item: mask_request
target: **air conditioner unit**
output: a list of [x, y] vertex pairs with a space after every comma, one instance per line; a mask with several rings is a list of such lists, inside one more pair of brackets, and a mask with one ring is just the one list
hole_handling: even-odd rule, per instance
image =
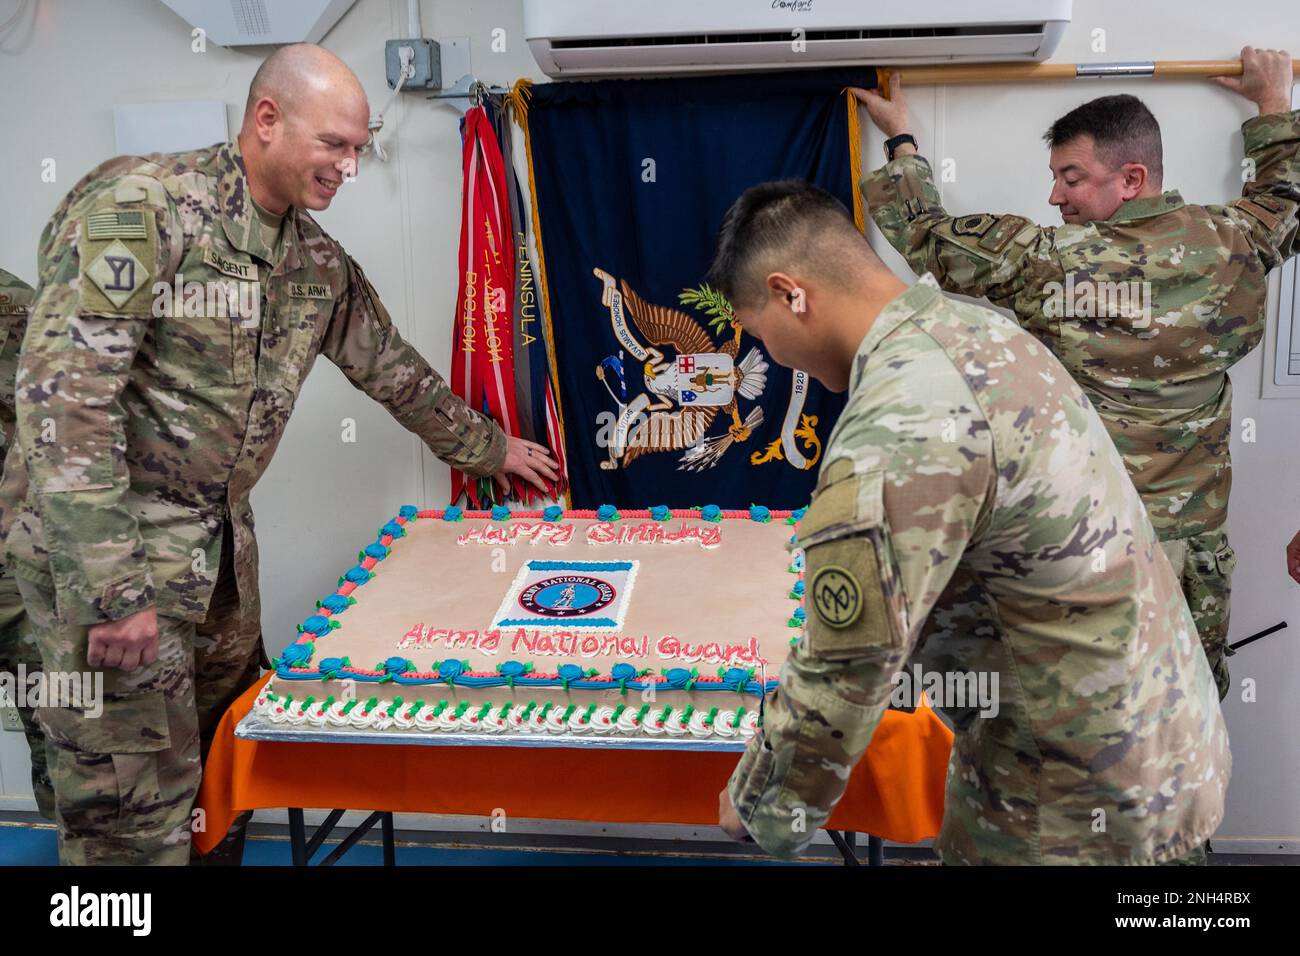
[[353, 4], [356, 0], [161, 0], [167, 6], [193, 26], [203, 29], [208, 40], [225, 47], [305, 42], [318, 43]]
[[1051, 56], [1070, 20], [1072, 0], [652, 0], [524, 0], [524, 36], [543, 73], [554, 78], [780, 69], [853, 65], [894, 65], [976, 61], [1037, 61]]

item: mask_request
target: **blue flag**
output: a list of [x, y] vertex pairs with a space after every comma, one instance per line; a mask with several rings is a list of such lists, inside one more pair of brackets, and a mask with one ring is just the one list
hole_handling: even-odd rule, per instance
[[857, 127], [844, 87], [873, 85], [871, 73], [836, 70], [716, 77], [557, 83], [532, 86], [527, 119], [539, 248], [573, 508], [647, 505], [796, 508], [808, 503], [825, 442], [844, 403], [806, 375], [777, 365], [730, 317], [728, 303], [703, 284], [717, 232], [728, 206], [749, 186], [774, 179], [801, 178], [825, 188], [853, 210], [858, 173], [849, 148]]

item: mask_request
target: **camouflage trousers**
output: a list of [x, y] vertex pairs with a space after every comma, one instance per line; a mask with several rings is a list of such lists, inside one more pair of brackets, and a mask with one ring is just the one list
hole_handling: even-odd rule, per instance
[[[201, 764], [221, 717], [235, 698], [258, 678], [262, 659], [260, 626], [241, 621], [234, 576], [224, 563], [206, 620], [199, 624], [159, 615], [159, 657], [153, 664], [129, 673], [114, 669], [101, 670], [103, 682], [102, 713], [86, 707], [40, 707], [37, 712], [45, 732], [58, 828], [60, 861], [66, 865], [111, 864], [185, 865], [191, 860], [191, 832], [206, 821], [192, 809], [201, 778]], [[46, 671], [86, 672], [87, 628], [58, 622], [51, 588], [20, 578], [19, 586]], [[222, 844], [242, 849], [244, 816]]]
[[[41, 658], [24, 613], [22, 602], [15, 579], [7, 569], [0, 569], [0, 672], [12, 674], [17, 680], [20, 665], [28, 677], [41, 670]], [[30, 753], [32, 789], [39, 811], [47, 820], [54, 818], [54, 794], [48, 771], [44, 736], [31, 706], [17, 707], [22, 722]]]
[[1200, 534], [1161, 542], [1163, 549], [1179, 579], [1222, 700], [1231, 688], [1227, 659], [1233, 652], [1227, 645], [1230, 610], [1231, 575], [1236, 565], [1236, 556], [1228, 541], [1226, 531], [1220, 529]]

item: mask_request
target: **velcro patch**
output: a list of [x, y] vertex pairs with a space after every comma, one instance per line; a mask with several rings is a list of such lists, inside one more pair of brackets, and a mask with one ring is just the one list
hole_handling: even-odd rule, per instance
[[900, 630], [888, 603], [882, 578], [880, 553], [872, 532], [822, 541], [806, 550], [806, 564], [808, 577], [806, 635], [809, 652], [814, 657], [830, 660], [851, 658], [881, 647], [897, 646], [901, 643]]
[[1260, 221], [1270, 232], [1276, 230], [1280, 222], [1280, 218], [1265, 207], [1264, 200], [1272, 197], [1260, 197], [1254, 200], [1242, 199], [1238, 202], [1239, 207], [1248, 212]]
[[142, 186], [130, 184], [125, 184], [117, 187], [114, 192], [114, 202], [120, 204], [139, 202], [146, 201], [149, 197], [148, 191]]
[[0, 290], [0, 315], [24, 315], [28, 314], [29, 310], [25, 295], [20, 299], [8, 291]]
[[952, 224], [952, 231], [954, 235], [983, 236], [993, 225], [996, 220], [992, 214], [979, 214], [955, 218]]
[[855, 657], [876, 648], [900, 645], [906, 627], [896, 618], [890, 596], [900, 589], [897, 570], [887, 542], [888, 534], [883, 509], [883, 471], [857, 473], [852, 459], [838, 458], [823, 467], [822, 480], [831, 482], [818, 490], [798, 527], [797, 546], [804, 549], [806, 582], [806, 635], [811, 655], [830, 660]]
[[95, 284], [109, 302], [119, 309], [149, 280], [150, 274], [148, 267], [119, 240], [114, 240], [84, 268], [83, 274]]
[[224, 275], [239, 279], [250, 281], [257, 281], [257, 265], [251, 262], [242, 262], [222, 255], [210, 247], [203, 249], [202, 261]]
[[90, 240], [125, 239], [147, 239], [147, 231], [144, 219], [146, 212], [141, 210], [108, 210], [89, 214], [85, 219], [86, 227], [85, 237]]
[[997, 221], [996, 225], [983, 234], [983, 238], [978, 242], [979, 247], [995, 254], [1001, 253], [1005, 248], [1028, 223], [1028, 219], [1015, 215], [1003, 217]]
[[334, 297], [330, 285], [319, 283], [289, 283], [289, 296], [295, 298], [320, 299], [333, 301]]

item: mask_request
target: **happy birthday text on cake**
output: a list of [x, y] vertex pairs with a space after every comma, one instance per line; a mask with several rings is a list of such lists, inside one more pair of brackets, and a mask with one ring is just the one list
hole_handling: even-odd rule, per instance
[[[722, 543], [721, 528], [713, 524], [698, 526], [683, 524], [674, 530], [656, 521], [622, 525], [612, 522], [598, 522], [587, 527], [585, 538], [590, 545], [698, 543], [701, 548], [714, 548]], [[568, 524], [514, 522], [502, 526], [490, 524], [461, 533], [457, 538], [457, 544], [512, 545], [521, 542], [536, 544], [544, 542], [556, 546], [571, 544], [576, 526]]]

